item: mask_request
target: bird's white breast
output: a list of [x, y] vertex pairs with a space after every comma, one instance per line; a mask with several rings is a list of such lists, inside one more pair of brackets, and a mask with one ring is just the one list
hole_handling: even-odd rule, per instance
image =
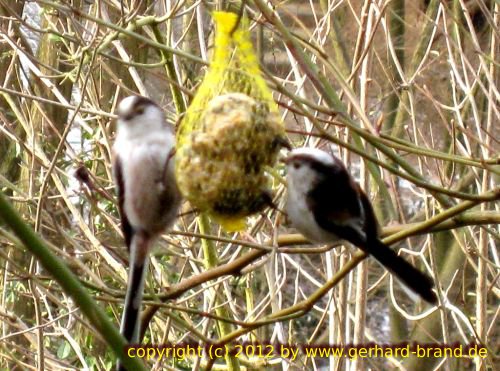
[[[160, 223], [158, 216], [163, 208], [167, 210], [171, 205], [160, 205], [161, 194], [171, 188], [171, 192], [178, 192], [175, 182], [174, 171], [174, 158], [169, 159], [168, 169], [164, 167], [174, 144], [172, 134], [168, 132], [161, 133], [155, 132], [150, 135], [143, 135], [139, 138], [133, 138], [118, 135], [113, 148], [116, 156], [120, 158], [122, 170], [124, 191], [124, 210], [130, 223], [134, 228], [147, 230], [156, 229], [156, 223]], [[176, 207], [172, 207], [172, 212], [177, 213]]]

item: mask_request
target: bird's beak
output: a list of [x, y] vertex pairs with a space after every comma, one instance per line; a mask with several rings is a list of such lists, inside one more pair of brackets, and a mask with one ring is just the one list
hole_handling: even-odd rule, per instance
[[292, 146], [290, 142], [287, 138], [283, 136], [278, 136], [280, 137], [277, 137], [278, 144], [285, 148], [289, 150], [292, 150]]

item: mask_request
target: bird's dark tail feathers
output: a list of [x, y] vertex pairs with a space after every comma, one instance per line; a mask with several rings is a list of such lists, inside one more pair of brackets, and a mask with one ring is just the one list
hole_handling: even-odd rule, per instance
[[[130, 345], [139, 343], [140, 329], [140, 311], [144, 288], [145, 276], [149, 260], [148, 254], [144, 254], [144, 250], [148, 247], [142, 243], [149, 243], [135, 235], [132, 241], [129, 272], [127, 289], [121, 322], [120, 331]], [[119, 361], [116, 366], [116, 371], [124, 371], [125, 369]]]
[[437, 295], [431, 290], [434, 286], [433, 282], [431, 278], [414, 267], [390, 248], [377, 239], [367, 244], [368, 248], [363, 250], [373, 256], [385, 267], [392, 273], [396, 275], [400, 280], [429, 303], [433, 304], [437, 304]]
[[121, 333], [129, 343], [137, 343], [139, 340], [139, 329], [140, 325], [139, 316], [143, 293], [144, 279], [146, 269], [145, 264], [138, 265], [138, 264], [130, 268], [129, 277], [129, 284], [126, 295], [124, 309], [121, 322]]

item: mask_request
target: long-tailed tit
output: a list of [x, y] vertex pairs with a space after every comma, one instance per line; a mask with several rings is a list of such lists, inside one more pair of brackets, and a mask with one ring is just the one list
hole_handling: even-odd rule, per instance
[[149, 250], [161, 232], [172, 225], [176, 218], [181, 201], [181, 196], [174, 177], [174, 147], [175, 141], [172, 127], [166, 122], [162, 110], [150, 99], [139, 96], [131, 96], [122, 100], [118, 106], [117, 134], [113, 149], [113, 171], [118, 193], [118, 199], [124, 237], [130, 256], [128, 285], [121, 323], [121, 333], [131, 344], [139, 341], [140, 328], [139, 313], [143, 294], [145, 275], [149, 260]]
[[341, 161], [336, 157], [318, 149], [308, 148], [294, 149], [285, 161], [288, 172], [287, 179], [288, 185], [287, 204], [286, 208], [288, 216], [293, 226], [307, 238], [313, 242], [324, 243], [330, 243], [340, 240], [348, 241], [362, 250], [376, 258], [379, 262], [425, 300], [431, 303], [437, 303], [436, 294], [432, 291], [433, 283], [429, 277], [415, 268], [378, 239], [378, 224], [369, 199], [359, 186], [350, 175]]

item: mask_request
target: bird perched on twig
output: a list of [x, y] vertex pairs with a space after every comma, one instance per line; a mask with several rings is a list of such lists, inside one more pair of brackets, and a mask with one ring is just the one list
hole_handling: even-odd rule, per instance
[[318, 149], [308, 148], [294, 149], [289, 156], [284, 160], [287, 165], [288, 173], [287, 177], [288, 189], [286, 210], [292, 225], [307, 238], [314, 242], [329, 243], [344, 240], [349, 242], [376, 258], [379, 262], [425, 300], [431, 303], [437, 303], [436, 294], [432, 291], [433, 283], [429, 277], [415, 268], [378, 239], [378, 224], [369, 199], [347, 171], [343, 163], [336, 157]]
[[[181, 201], [181, 196], [174, 177], [174, 167], [175, 141], [172, 127], [166, 122], [162, 110], [150, 99], [139, 96], [131, 96], [122, 100], [118, 106], [117, 136], [113, 146], [113, 171], [117, 189], [123, 234], [130, 256], [128, 284], [121, 324], [121, 332], [130, 344], [139, 342], [140, 327], [139, 316], [144, 286], [145, 274], [149, 260], [149, 251], [159, 234], [172, 225], [176, 218]], [[121, 369], [119, 363], [117, 368]]]

